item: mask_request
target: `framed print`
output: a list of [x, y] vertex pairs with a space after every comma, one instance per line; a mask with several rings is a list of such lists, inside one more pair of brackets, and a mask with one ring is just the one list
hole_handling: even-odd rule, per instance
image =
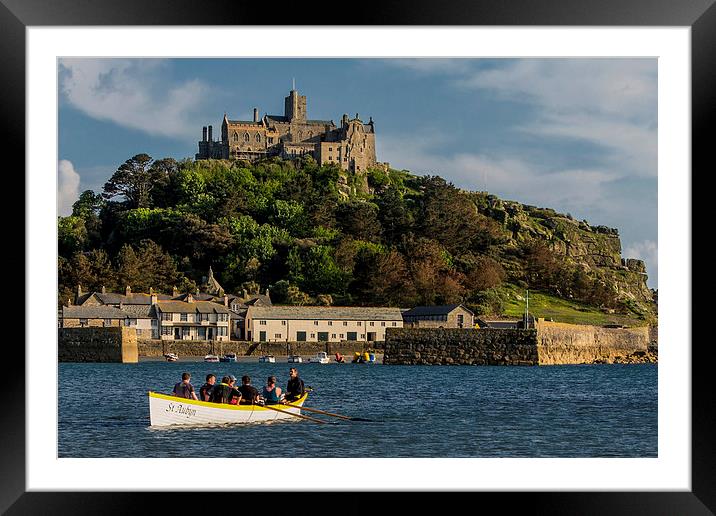
[[[348, 25], [257, 5], [220, 3], [203, 10], [184, 2], [131, 3], [4, 2], [0, 9], [6, 84], [3, 106], [7, 150], [24, 147], [27, 211], [25, 355], [12, 362], [2, 446], [2, 510], [12, 514], [36, 513], [48, 505], [67, 512], [128, 512], [142, 496], [185, 511], [225, 490], [259, 509], [272, 496], [319, 496], [328, 492], [360, 512], [375, 491], [394, 492], [408, 506], [420, 507], [424, 490], [558, 513], [710, 514], [716, 509], [712, 393], [706, 381], [707, 340], [692, 339], [691, 169], [704, 166], [714, 94], [715, 7], [708, 1], [656, 8], [636, 2], [589, 3], [537, 2], [506, 6], [491, 2], [362, 6]], [[217, 409], [199, 388], [207, 371], [218, 371], [219, 387], [252, 375], [263, 404]], [[67, 335], [120, 335], [122, 364], [94, 364], [97, 355], [67, 356]], [[282, 395], [270, 378], [293, 361], [304, 382], [301, 413], [270, 403]], [[549, 342], [582, 338], [586, 326], [604, 356], [559, 358]], [[238, 417], [302, 420], [266, 425], [160, 429], [163, 424], [182, 424], [197, 414], [213, 425]], [[177, 403], [177, 395], [194, 390], [203, 398]], [[472, 416], [455, 409], [459, 402], [476, 409]], [[392, 397], [390, 384], [407, 394]]]

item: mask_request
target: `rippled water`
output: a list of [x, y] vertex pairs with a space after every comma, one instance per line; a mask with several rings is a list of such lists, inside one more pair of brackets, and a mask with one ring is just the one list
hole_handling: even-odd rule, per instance
[[285, 386], [292, 363], [226, 363], [142, 361], [138, 364], [59, 364], [59, 457], [657, 457], [657, 365], [545, 366], [541, 367], [467, 366], [398, 366], [346, 364], [297, 364], [305, 384], [314, 388], [305, 406], [356, 417], [369, 418], [376, 422], [357, 422], [325, 418], [337, 424], [323, 425], [304, 420], [294, 420], [275, 423], [187, 429], [150, 429], [147, 390], [170, 392], [184, 370], [190, 372], [197, 392], [207, 373], [249, 375], [260, 388], [268, 375], [277, 375], [280, 386]]

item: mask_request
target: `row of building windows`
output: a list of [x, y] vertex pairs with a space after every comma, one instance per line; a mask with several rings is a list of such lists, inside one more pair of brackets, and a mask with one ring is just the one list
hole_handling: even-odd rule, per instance
[[[283, 338], [282, 334], [278, 333], [273, 335], [275, 339], [281, 339]], [[339, 334], [338, 338], [343, 339], [345, 338], [345, 334]], [[311, 333], [309, 338], [315, 338], [315, 333]], [[337, 338], [337, 334], [331, 334], [331, 338]], [[360, 336], [361, 340], [365, 338], [365, 334], [361, 334]]]
[[[259, 320], [259, 325], [266, 325], [268, 321], [264, 320]], [[332, 326], [334, 321], [327, 321], [328, 326]], [[380, 323], [382, 327], [386, 327], [386, 322], [384, 321]], [[319, 321], [314, 319], [314, 325], [319, 325]], [[357, 326], [362, 326], [362, 321], [357, 321]], [[348, 322], [343, 320], [343, 326], [347, 326]], [[373, 321], [369, 322], [369, 326], [373, 326], [375, 325]], [[392, 324], [393, 327], [397, 326], [397, 322], [393, 321]], [[284, 320], [285, 321], [281, 321], [284, 326], [288, 323]]]
[[[196, 328], [185, 327], [181, 328], [182, 337], [191, 336], [197, 336], [201, 339], [205, 339], [207, 336], [207, 328]], [[217, 337], [218, 336], [228, 336], [227, 327], [215, 327]], [[174, 327], [162, 327], [161, 335], [171, 335], [175, 333], [175, 328]], [[180, 328], [176, 328], [177, 330]]]
[[[210, 321], [210, 314], [194, 314], [180, 313], [180, 321], [185, 322], [195, 322]], [[168, 313], [162, 312], [161, 317], [162, 321], [173, 321], [173, 313]], [[224, 322], [228, 320], [228, 314], [219, 313], [221, 314], [217, 314], [217, 321]], [[189, 315], [193, 316], [190, 319]]]
[[[239, 141], [239, 137], [237, 133], [235, 131], [233, 135], [233, 139], [234, 143]], [[244, 135], [244, 139], [245, 143], [250, 141], [250, 136], [247, 132]], [[255, 137], [255, 141], [260, 143], [261, 141], [261, 135], [256, 133]], [[273, 139], [269, 138], [269, 143], [271, 143]]]

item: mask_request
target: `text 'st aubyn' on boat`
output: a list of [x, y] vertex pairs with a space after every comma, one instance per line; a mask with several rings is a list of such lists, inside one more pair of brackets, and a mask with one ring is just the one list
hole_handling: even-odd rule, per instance
[[[150, 425], [154, 427], [181, 425], [185, 426], [242, 423], [255, 423], [289, 419], [300, 420], [291, 414], [301, 414], [300, 408], [292, 407], [285, 405], [272, 405], [276, 410], [259, 405], [243, 405], [221, 404], [177, 397], [149, 391]], [[303, 405], [308, 395], [307, 393], [291, 404], [299, 407]]]

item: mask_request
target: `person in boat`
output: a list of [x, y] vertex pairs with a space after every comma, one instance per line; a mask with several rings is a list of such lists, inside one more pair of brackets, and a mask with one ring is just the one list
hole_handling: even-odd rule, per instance
[[259, 391], [255, 387], [251, 385], [251, 378], [247, 375], [242, 376], [242, 385], [238, 389], [241, 394], [241, 398], [239, 403], [243, 405], [248, 405], [257, 404], [259, 400]]
[[335, 360], [337, 363], [341, 363], [344, 362], [344, 357], [338, 352], [336, 352], [335, 355]]
[[216, 376], [213, 374], [208, 374], [206, 377], [206, 382], [200, 389], [200, 400], [206, 402], [210, 401], [212, 391], [216, 382]]
[[232, 375], [223, 377], [221, 383], [215, 385], [213, 389], [210, 401], [215, 403], [228, 404], [237, 404], [241, 398], [241, 392], [232, 384], [236, 381]]
[[270, 376], [267, 380], [267, 385], [263, 389], [262, 395], [264, 404], [268, 405], [272, 405], [280, 403], [282, 398], [282, 392], [281, 388], [276, 385], [276, 376]]
[[290, 377], [288, 381], [285, 396], [285, 402], [292, 402], [297, 400], [302, 397], [305, 392], [305, 388], [303, 380], [299, 377], [297, 369], [293, 366], [289, 371]]
[[175, 396], [190, 399], [198, 400], [193, 387], [190, 382], [191, 374], [185, 371], [182, 375], [182, 381], [176, 384], [175, 385], [172, 393]]

